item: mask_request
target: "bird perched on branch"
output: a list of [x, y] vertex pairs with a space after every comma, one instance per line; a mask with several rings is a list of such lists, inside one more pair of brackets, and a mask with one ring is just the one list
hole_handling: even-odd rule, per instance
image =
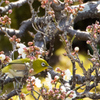
[[32, 61], [28, 58], [24, 58], [26, 59], [18, 59], [14, 60], [11, 62], [6, 66], [2, 69], [2, 73], [6, 73], [9, 75], [7, 76], [11, 78], [18, 77], [24, 77], [25, 73], [26, 70], [29, 65], [31, 67], [32, 65], [33, 71], [31, 74], [32, 75], [34, 75], [48, 68], [52, 68], [44, 59], [40, 58], [39, 58], [31, 62]]

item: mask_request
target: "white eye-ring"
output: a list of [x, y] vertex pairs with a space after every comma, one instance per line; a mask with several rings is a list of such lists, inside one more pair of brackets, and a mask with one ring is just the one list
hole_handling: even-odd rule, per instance
[[41, 64], [44, 68], [45, 64], [43, 61]]

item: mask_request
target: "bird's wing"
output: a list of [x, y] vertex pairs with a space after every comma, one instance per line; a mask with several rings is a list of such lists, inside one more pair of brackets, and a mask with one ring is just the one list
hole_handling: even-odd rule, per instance
[[23, 77], [24, 76], [24, 72], [22, 71], [15, 71], [11, 69], [9, 69], [9, 71], [8, 76], [11, 77]]
[[15, 70], [26, 70], [26, 64], [24, 63], [9, 63], [10, 67]]

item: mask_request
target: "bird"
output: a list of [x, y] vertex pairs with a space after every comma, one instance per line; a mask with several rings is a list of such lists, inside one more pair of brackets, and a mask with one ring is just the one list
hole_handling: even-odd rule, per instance
[[22, 57], [21, 59], [17, 59], [12, 61], [13, 62], [8, 63], [8, 65], [1, 69], [2, 73], [6, 73], [8, 77], [12, 78], [19, 77], [24, 77], [25, 76], [25, 72], [28, 66], [26, 65], [30, 65], [31, 62], [31, 65], [34, 70], [31, 74], [32, 75], [34, 75], [41, 72], [42, 71], [48, 68], [51, 69], [53, 68], [47, 63], [47, 61], [41, 58], [39, 58], [35, 60], [32, 62], [31, 61], [29, 58], [25, 58], [23, 59]]

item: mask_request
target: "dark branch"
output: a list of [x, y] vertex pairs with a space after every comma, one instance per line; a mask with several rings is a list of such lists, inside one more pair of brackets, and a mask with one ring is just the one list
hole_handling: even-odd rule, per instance
[[27, 3], [27, 0], [19, 0], [15, 2], [12, 2], [8, 5], [4, 7], [0, 7], [0, 14], [7, 12], [9, 9], [13, 9], [13, 8], [22, 6], [23, 4]]
[[[16, 29], [10, 29], [10, 28], [1, 27], [2, 28], [2, 30], [0, 30], [0, 34], [5, 34], [2, 32], [6, 30], [7, 32], [11, 36], [15, 35], [19, 37], [22, 37], [24, 35], [28, 28], [31, 27], [31, 25], [32, 23], [31, 23], [31, 19], [28, 19], [28, 20], [22, 22], [21, 26], [20, 27], [19, 30], [16, 30]], [[3, 31], [2, 31], [3, 30]]]
[[10, 93], [5, 96], [8, 97], [4, 100], [7, 100], [12, 97], [19, 94], [17, 93], [20, 93], [21, 91], [19, 88], [18, 90], [14, 90], [10, 92]]
[[[82, 4], [84, 6], [84, 10], [79, 12], [78, 13], [78, 14], [74, 22], [76, 23], [76, 22], [89, 18], [96, 18], [100, 19], [100, 13], [97, 8], [98, 5], [100, 5], [100, 1], [92, 1], [94, 2], [89, 2]], [[73, 7], [75, 7], [74, 5]]]

